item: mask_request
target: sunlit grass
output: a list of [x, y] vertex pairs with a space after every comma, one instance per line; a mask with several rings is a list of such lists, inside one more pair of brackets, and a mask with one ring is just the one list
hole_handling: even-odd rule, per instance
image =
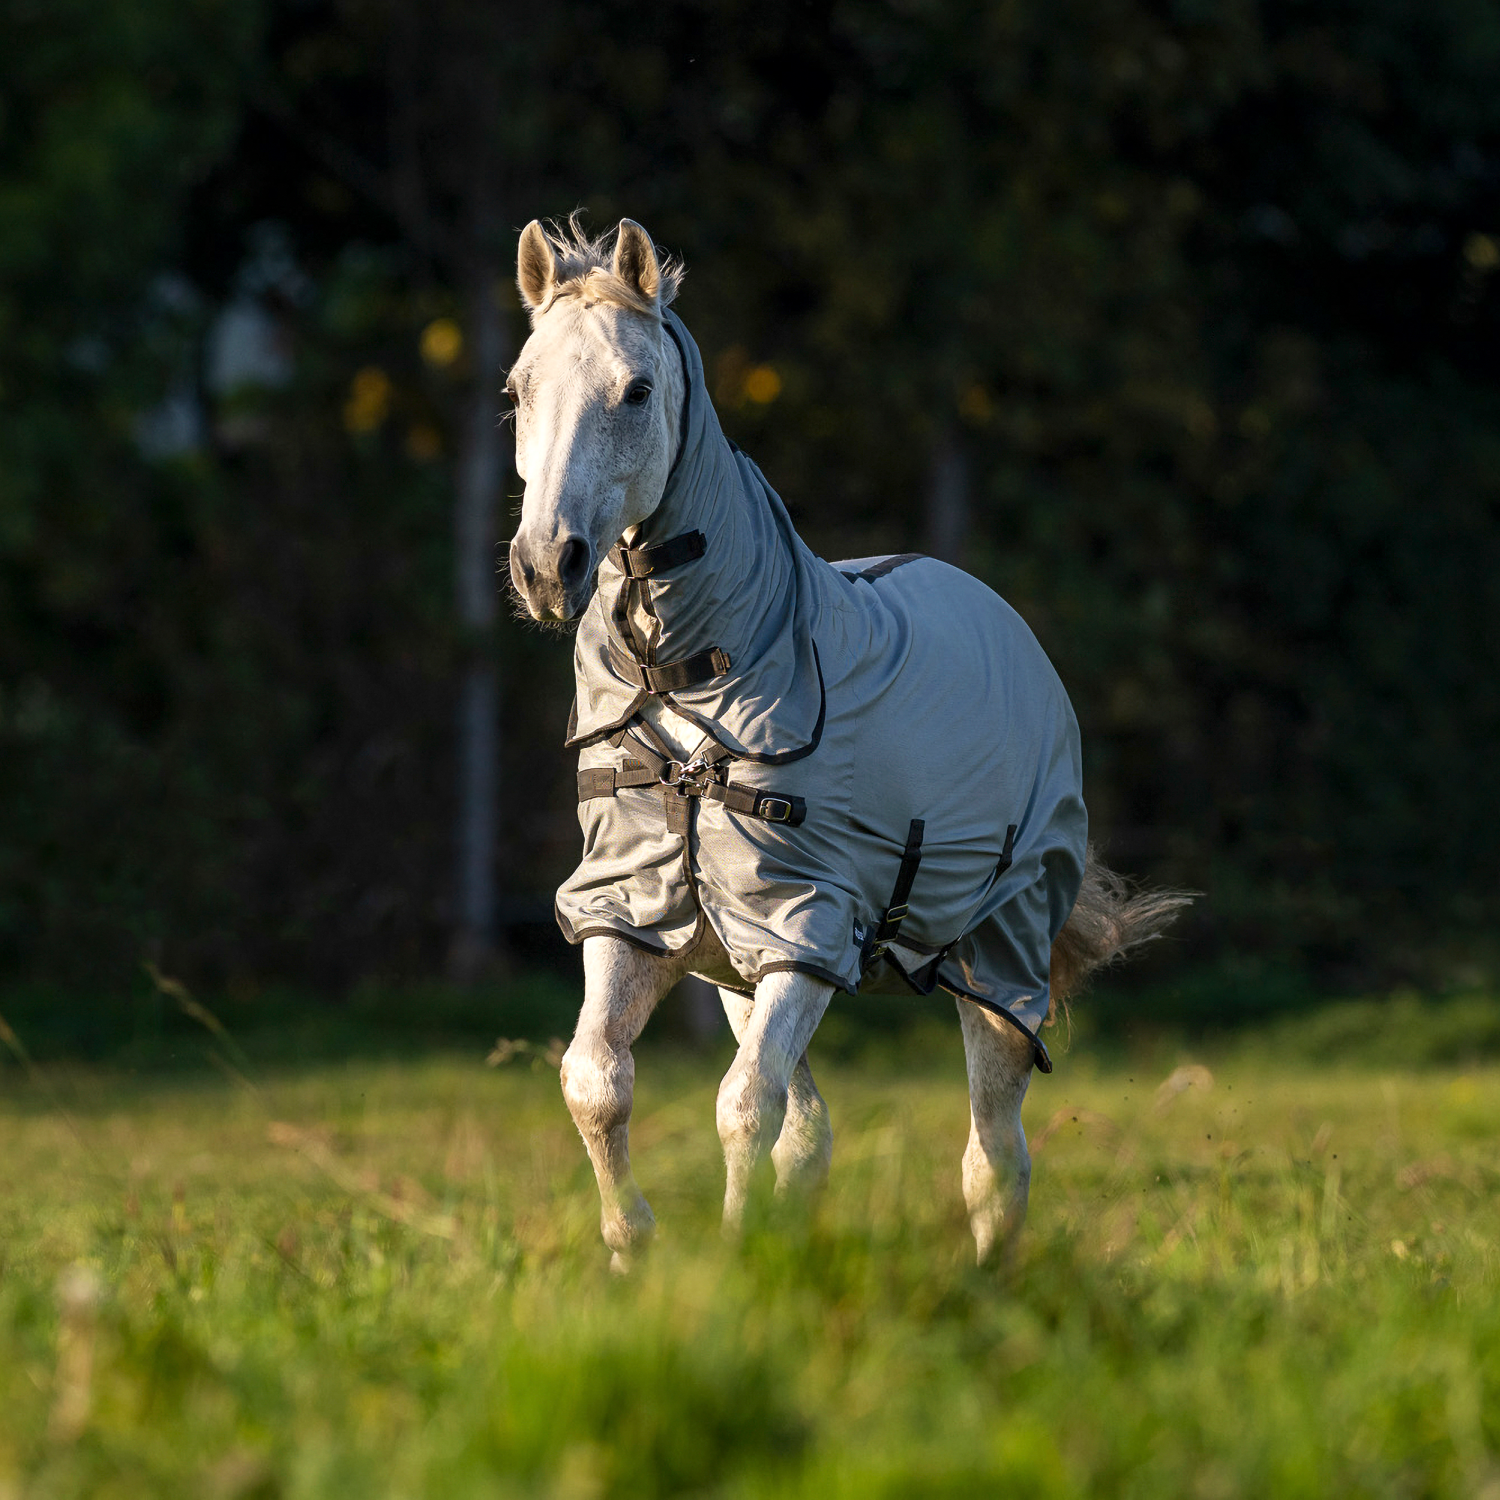
[[0, 1496], [978, 1495], [1500, 1495], [1500, 1069], [1319, 1067], [1307, 1054], [1250, 1041], [1215, 1056], [1102, 1061], [1078, 1050], [1033, 1086], [1027, 1119], [1036, 1154], [1032, 1215], [1015, 1265], [1000, 1275], [974, 1269], [957, 1171], [968, 1120], [956, 1036], [870, 1061], [818, 1067], [837, 1131], [833, 1183], [819, 1212], [724, 1246], [715, 1229], [721, 1174], [711, 1106], [722, 1059], [645, 1055], [633, 1139], [639, 1175], [663, 1226], [656, 1253], [628, 1282], [608, 1275], [591, 1176], [547, 1065], [529, 1057], [489, 1070], [478, 1056], [327, 1067], [242, 1081], [215, 1075], [155, 1082], [58, 1069], [0, 1074]]

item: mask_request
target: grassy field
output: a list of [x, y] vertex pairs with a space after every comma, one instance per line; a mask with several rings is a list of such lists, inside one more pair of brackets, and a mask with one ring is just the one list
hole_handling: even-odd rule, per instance
[[734, 1247], [715, 1232], [720, 1173], [711, 1104], [726, 1055], [644, 1052], [633, 1138], [639, 1175], [664, 1228], [651, 1262], [628, 1282], [607, 1274], [591, 1177], [547, 1061], [527, 1054], [488, 1070], [478, 1053], [264, 1071], [148, 1078], [54, 1066], [0, 1072], [0, 1498], [484, 1497], [489, 1496], [1458, 1496], [1500, 1500], [1500, 1069], [1482, 1061], [1399, 1068], [1400, 1027], [1359, 1061], [1327, 1041], [1368, 1031], [1346, 1016], [1185, 1054], [1166, 1045], [1110, 1055], [1075, 1046], [1027, 1103], [1035, 1166], [1031, 1218], [1016, 1265], [1000, 1276], [974, 1269], [957, 1173], [967, 1120], [956, 1025], [818, 1064], [837, 1132], [833, 1184], [811, 1219], [763, 1225]]

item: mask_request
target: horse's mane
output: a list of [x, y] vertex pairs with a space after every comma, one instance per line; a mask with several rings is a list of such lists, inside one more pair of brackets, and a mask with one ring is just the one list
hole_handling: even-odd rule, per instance
[[613, 273], [613, 258], [618, 229], [611, 229], [591, 238], [582, 225], [582, 211], [575, 210], [565, 222], [548, 221], [541, 227], [558, 260], [557, 278], [546, 306], [550, 306], [560, 296], [578, 296], [587, 304], [605, 302], [655, 317], [675, 299], [686, 271], [679, 257], [657, 254], [660, 279], [659, 302], [653, 303], [635, 288]]

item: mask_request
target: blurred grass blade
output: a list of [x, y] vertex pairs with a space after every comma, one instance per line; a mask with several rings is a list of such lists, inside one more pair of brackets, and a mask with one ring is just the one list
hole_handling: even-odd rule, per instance
[[152, 960], [145, 960], [143, 967], [159, 991], [165, 996], [173, 1000], [184, 1014], [196, 1021], [220, 1041], [233, 1055], [233, 1063], [220, 1059], [221, 1063], [238, 1077], [239, 1081], [257, 1092], [259, 1087], [249, 1075], [252, 1065], [248, 1057], [216, 1015], [205, 1006], [193, 998], [184, 984], [175, 978], [164, 974]]

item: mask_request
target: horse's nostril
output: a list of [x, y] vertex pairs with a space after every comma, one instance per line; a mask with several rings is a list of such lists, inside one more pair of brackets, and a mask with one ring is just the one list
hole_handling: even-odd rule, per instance
[[559, 554], [558, 567], [559, 580], [565, 588], [572, 589], [582, 582], [588, 570], [590, 555], [590, 549], [587, 543], [578, 537], [571, 537], [564, 543]]
[[509, 559], [511, 575], [517, 586], [528, 589], [534, 584], [536, 574], [521, 539], [514, 539], [510, 545]]

